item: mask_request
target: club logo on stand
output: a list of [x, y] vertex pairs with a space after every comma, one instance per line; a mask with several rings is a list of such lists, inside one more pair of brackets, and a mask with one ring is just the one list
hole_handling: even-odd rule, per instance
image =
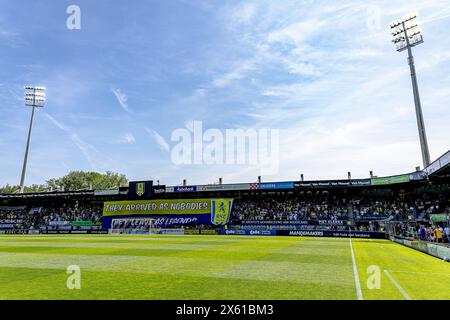
[[216, 200], [211, 200], [211, 222], [215, 225], [224, 225], [228, 224], [232, 207], [232, 200], [226, 199], [214, 199]]
[[142, 197], [144, 195], [145, 191], [145, 183], [137, 183], [136, 186], [136, 194], [140, 197]]

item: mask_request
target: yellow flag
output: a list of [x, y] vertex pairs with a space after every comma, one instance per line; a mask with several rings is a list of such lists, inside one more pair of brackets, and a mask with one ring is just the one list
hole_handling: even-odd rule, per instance
[[211, 222], [215, 225], [226, 225], [229, 221], [230, 216], [232, 207], [232, 202], [234, 202], [230, 199], [213, 199], [215, 200], [211, 200], [211, 206], [212, 210], [211, 215]]

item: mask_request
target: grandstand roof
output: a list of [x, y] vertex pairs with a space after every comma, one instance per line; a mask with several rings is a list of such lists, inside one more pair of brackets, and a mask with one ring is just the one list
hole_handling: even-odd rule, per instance
[[[333, 180], [311, 181], [294, 181], [250, 183], [222, 184], [201, 185], [179, 186], [157, 186], [163, 188], [165, 193], [185, 193], [208, 192], [235, 191], [245, 191], [260, 190], [264, 191], [277, 190], [286, 190], [310, 188], [334, 188], [379, 187], [412, 183], [417, 182], [425, 182], [430, 180], [450, 177], [450, 150], [422, 171], [387, 177], [376, 177], [368, 179]], [[39, 198], [90, 196], [115, 196], [126, 195], [128, 192], [128, 186], [122, 188], [107, 190], [91, 190], [60, 192], [39, 193], [17, 194], [0, 194], [0, 199], [16, 199]]]
[[432, 163], [424, 170], [427, 174], [430, 179], [432, 179], [435, 177], [449, 177], [450, 175], [450, 151], [449, 151], [443, 155], [436, 160]]

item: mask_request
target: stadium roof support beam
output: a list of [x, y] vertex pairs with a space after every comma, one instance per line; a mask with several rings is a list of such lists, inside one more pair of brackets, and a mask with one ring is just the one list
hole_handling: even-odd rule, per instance
[[415, 69], [414, 58], [412, 54], [412, 48], [424, 42], [421, 30], [416, 22], [417, 14], [413, 14], [408, 16], [407, 16], [402, 20], [398, 20], [390, 25], [392, 36], [395, 38], [391, 41], [397, 46], [397, 51], [401, 52], [408, 49], [408, 63], [410, 67], [413, 91], [416, 113], [421, 149], [424, 169], [430, 165], [430, 156], [425, 128], [417, 80], [416, 70]]
[[27, 141], [24, 159], [21, 176], [20, 183], [20, 193], [24, 193], [24, 183], [25, 179], [27, 162], [31, 137], [32, 128], [35, 110], [35, 108], [42, 107], [44, 106], [46, 99], [45, 100], [46, 95], [45, 94], [46, 88], [37, 86], [25, 86], [25, 106], [31, 106], [32, 110], [29, 128]]

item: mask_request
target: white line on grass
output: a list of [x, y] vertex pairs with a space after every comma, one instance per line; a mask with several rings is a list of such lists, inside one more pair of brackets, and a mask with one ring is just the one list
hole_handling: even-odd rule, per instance
[[408, 294], [406, 292], [396, 281], [388, 271], [389, 270], [384, 270], [384, 271], [393, 284], [398, 288], [403, 297], [407, 300], [412, 300]]
[[363, 297], [360, 283], [357, 269], [355, 257], [352, 244], [352, 240], [350, 237], [350, 247], [352, 259], [354, 276], [355, 280], [356, 289], [357, 297], [358, 300], [363, 300]]
[[450, 276], [450, 273], [434, 272], [424, 272], [416, 271], [398, 270], [390, 270], [391, 273], [399, 273], [416, 274], [422, 274], [431, 275], [429, 274], [435, 275], [446, 276]]

